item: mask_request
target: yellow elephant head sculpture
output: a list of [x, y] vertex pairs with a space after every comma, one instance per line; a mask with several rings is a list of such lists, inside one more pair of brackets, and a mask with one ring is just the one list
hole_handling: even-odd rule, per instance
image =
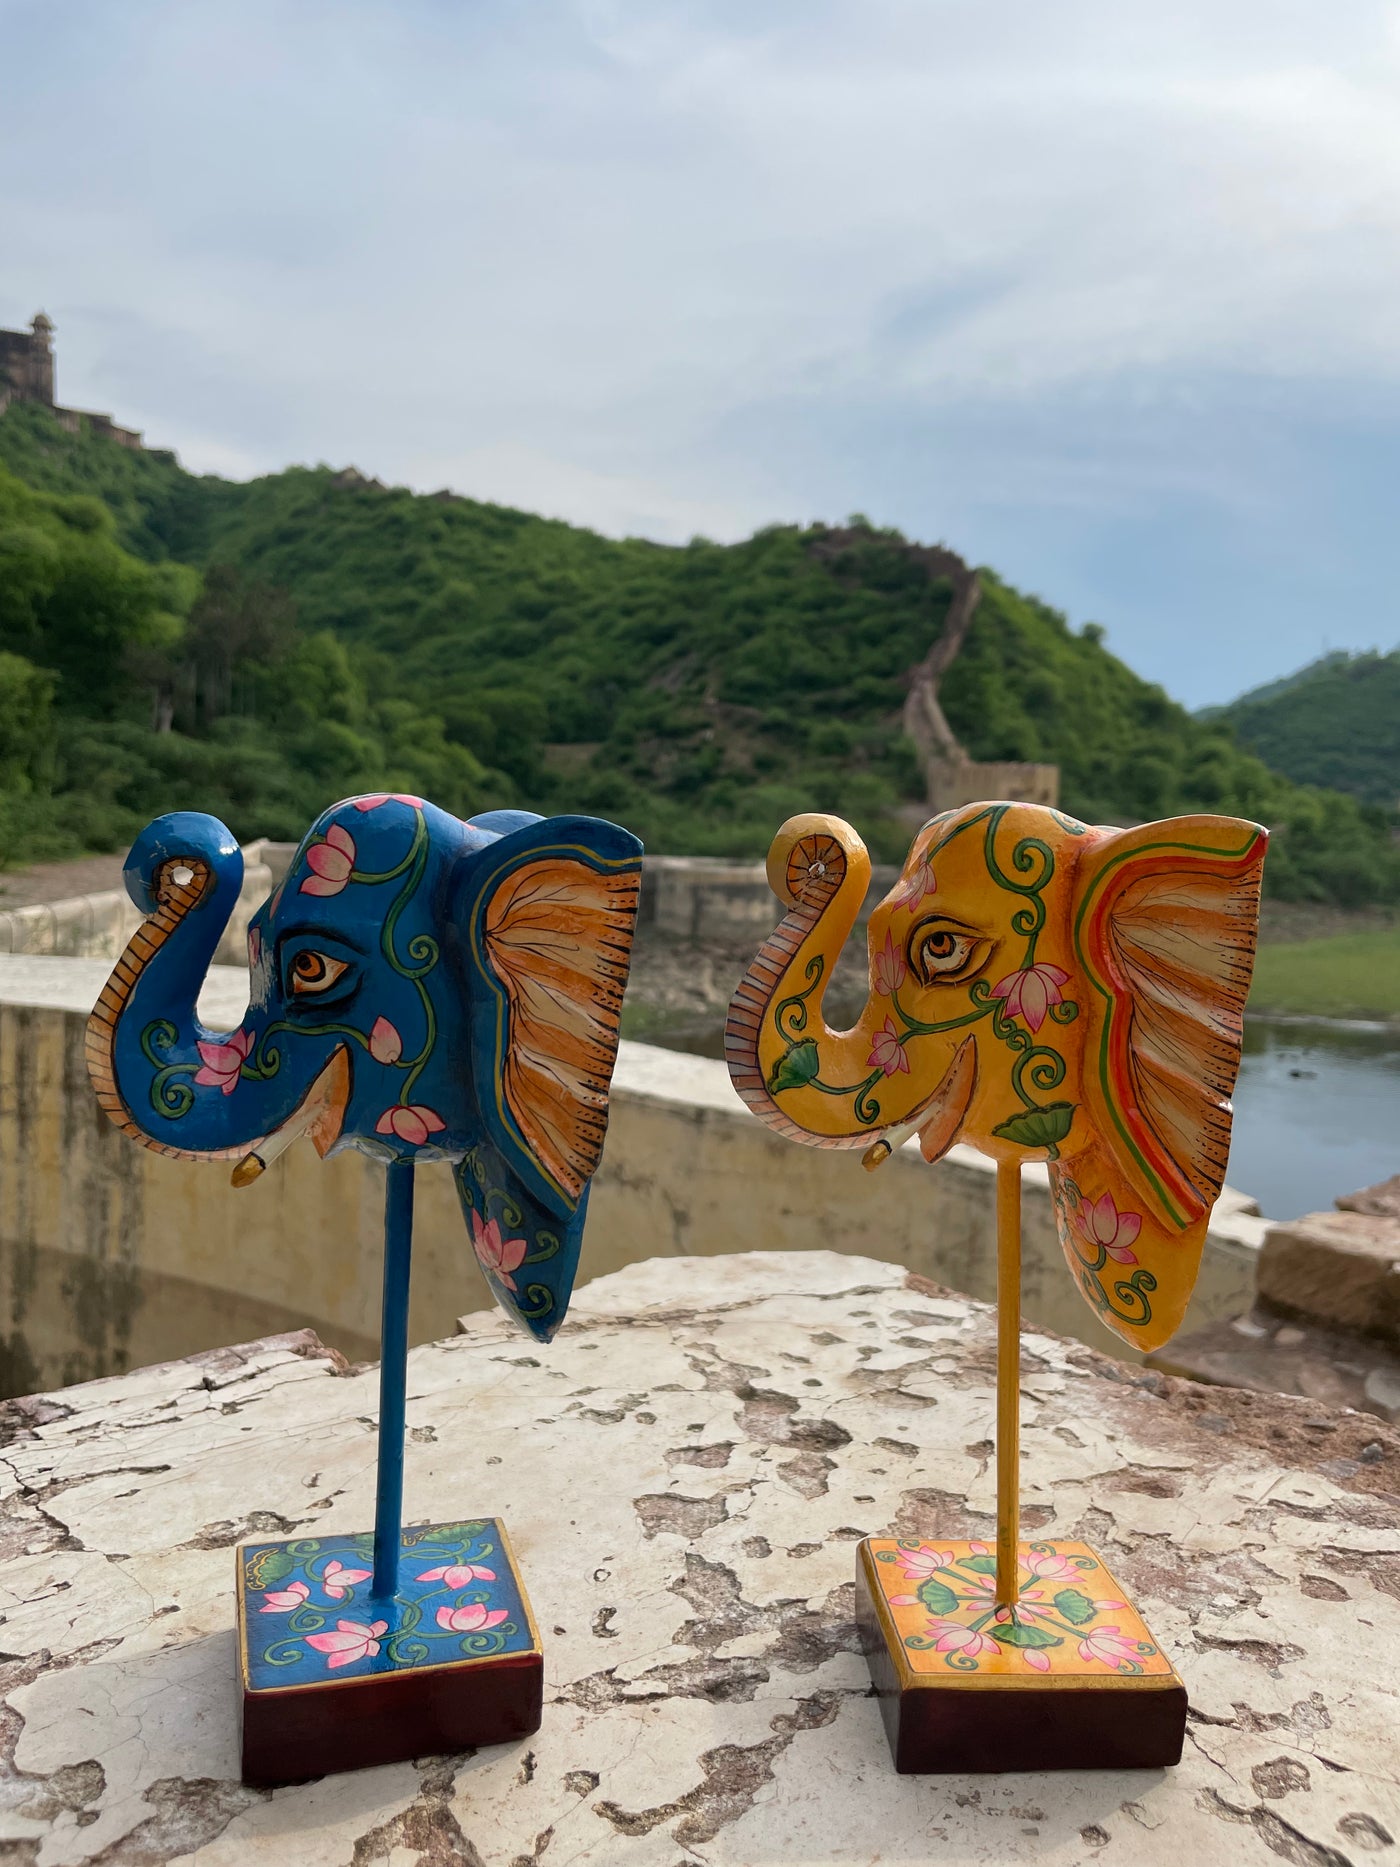
[[842, 1033], [826, 1027], [821, 1007], [837, 956], [859, 915], [869, 886], [870, 862], [860, 837], [840, 818], [793, 817], [772, 842], [768, 879], [788, 911], [735, 991], [726, 1028], [726, 1058], [738, 1093], [764, 1122], [795, 1140], [823, 1148], [862, 1148], [873, 1167], [914, 1132], [930, 1161], [962, 1139], [999, 1161], [1047, 1160], [1060, 1243], [1083, 1294], [1107, 1326], [1142, 1350], [1161, 1345], [1179, 1325], [1197, 1277], [1209, 1214], [1224, 1179], [1267, 833], [1256, 824], [1217, 816], [1185, 816], [1124, 831], [1089, 826], [1042, 806], [1003, 802], [964, 806], [933, 818], [916, 837], [897, 885], [873, 910], [868, 927], [870, 993], [857, 1024]]

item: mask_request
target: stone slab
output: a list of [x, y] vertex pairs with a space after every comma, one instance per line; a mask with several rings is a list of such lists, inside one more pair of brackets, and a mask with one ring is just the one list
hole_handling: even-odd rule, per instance
[[884, 1263], [821, 1252], [648, 1262], [584, 1288], [557, 1343], [542, 1351], [490, 1314], [410, 1356], [406, 1509], [410, 1522], [495, 1514], [507, 1523], [546, 1644], [544, 1727], [526, 1742], [260, 1792], [239, 1783], [230, 1552], [236, 1541], [364, 1530], [373, 1512], [375, 1375], [337, 1362], [305, 1332], [9, 1404], [0, 1463], [0, 1859], [49, 1867], [197, 1861], [199, 1867], [427, 1867], [496, 1862], [635, 1866], [953, 1861], [1327, 1867], [1386, 1860], [1400, 1830], [1396, 1732], [1400, 1725], [1400, 1433], [1369, 1417], [1132, 1370], [1044, 1333], [1024, 1337], [1024, 1533], [1088, 1540], [1122, 1580], [1186, 1683], [1194, 1709], [1179, 1769], [982, 1778], [897, 1778], [853, 1626], [853, 1551], [862, 1535], [987, 1537], [992, 1521], [992, 1314]]
[[1265, 1304], [1304, 1323], [1377, 1337], [1400, 1349], [1400, 1219], [1378, 1213], [1347, 1210], [1315, 1213], [1268, 1228], [1258, 1260], [1258, 1296]]
[[1400, 1174], [1396, 1174], [1379, 1183], [1339, 1197], [1334, 1203], [1339, 1210], [1400, 1219]]
[[1251, 1313], [1228, 1321], [1216, 1321], [1179, 1336], [1146, 1358], [1148, 1366], [1192, 1380], [1301, 1397], [1332, 1407], [1348, 1407], [1400, 1425], [1400, 1352], [1373, 1338], [1318, 1328], [1256, 1305]]

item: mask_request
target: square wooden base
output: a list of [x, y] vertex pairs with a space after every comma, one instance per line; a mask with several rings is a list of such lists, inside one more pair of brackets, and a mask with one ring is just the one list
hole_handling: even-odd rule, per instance
[[237, 1623], [243, 1781], [267, 1787], [323, 1774], [519, 1739], [539, 1729], [544, 1667], [539, 1637], [502, 1524], [492, 1519], [407, 1529], [402, 1534], [399, 1588], [392, 1602], [371, 1597], [372, 1538], [368, 1533], [242, 1545], [237, 1551]]
[[1102, 1561], [1082, 1542], [1021, 1543], [1020, 1599], [1015, 1613], [998, 1618], [994, 1597], [995, 1557], [983, 1543], [865, 1539], [857, 1548], [857, 1622], [898, 1773], [952, 1773], [1168, 1766], [1181, 1759], [1187, 1704], [1185, 1688]]

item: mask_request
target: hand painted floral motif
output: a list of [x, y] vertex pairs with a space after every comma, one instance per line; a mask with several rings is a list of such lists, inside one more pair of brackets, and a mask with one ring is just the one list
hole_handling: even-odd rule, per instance
[[327, 829], [324, 841], [313, 842], [306, 852], [307, 865], [312, 872], [301, 882], [299, 892], [321, 897], [339, 895], [350, 880], [356, 858], [356, 846], [352, 837], [341, 825], [332, 823]]
[[307, 1645], [326, 1655], [327, 1668], [334, 1669], [379, 1654], [379, 1640], [388, 1630], [387, 1620], [377, 1620], [368, 1624], [347, 1620], [339, 1620], [334, 1631], [307, 1635]]
[[1050, 1009], [1063, 1001], [1062, 987], [1068, 983], [1069, 975], [1065, 970], [1047, 962], [1037, 962], [1006, 976], [991, 988], [990, 997], [1004, 1001], [1008, 1016], [1022, 1018], [1033, 1034], [1039, 1032]]
[[1111, 1191], [1105, 1191], [1095, 1202], [1081, 1197], [1073, 1213], [1073, 1223], [1088, 1243], [1119, 1263], [1136, 1264], [1138, 1260], [1132, 1248], [1138, 1237], [1142, 1222], [1141, 1213], [1119, 1211]]
[[396, 801], [414, 808], [423, 808], [423, 799], [408, 794], [392, 793], [375, 793], [351, 800], [354, 808], [361, 813], [366, 813], [390, 801]]
[[199, 1086], [218, 1086], [226, 1096], [237, 1087], [243, 1066], [253, 1046], [253, 1034], [240, 1029], [224, 1041], [198, 1041], [196, 1047], [202, 1063], [192, 1079]]
[[442, 1131], [446, 1125], [441, 1116], [425, 1105], [396, 1105], [384, 1112], [375, 1125], [375, 1133], [391, 1135], [412, 1145], [422, 1146], [431, 1134]]
[[473, 1580], [494, 1581], [498, 1578], [494, 1570], [477, 1564], [468, 1563], [444, 1566], [440, 1565], [421, 1572], [417, 1578], [419, 1582], [440, 1581], [449, 1589], [466, 1588]]
[[291, 1583], [286, 1589], [266, 1591], [264, 1599], [264, 1603], [259, 1611], [263, 1613], [283, 1613], [296, 1611], [307, 1599], [310, 1591], [306, 1583], [298, 1581]]
[[459, 1608], [442, 1607], [437, 1610], [435, 1618], [438, 1626], [451, 1632], [470, 1633], [489, 1631], [507, 1619], [507, 1611], [503, 1609], [489, 1610], [482, 1604], [470, 1604]]
[[479, 1521], [403, 1532], [399, 1588], [392, 1617], [367, 1597], [371, 1536], [314, 1538], [245, 1547], [240, 1556], [246, 1664], [253, 1689], [277, 1688], [325, 1677], [326, 1668], [362, 1667], [376, 1671], [454, 1664], [491, 1654], [532, 1650], [536, 1644], [515, 1573], [499, 1542], [499, 1528], [493, 1521]]
[[396, 1027], [383, 1016], [378, 1016], [372, 1026], [368, 1041], [368, 1050], [375, 1061], [386, 1065], [398, 1062], [402, 1054], [402, 1038]]
[[892, 933], [887, 933], [884, 945], [874, 956], [872, 977], [875, 991], [883, 996], [891, 996], [903, 985], [907, 976], [907, 967], [902, 954], [895, 944]]
[[867, 1063], [889, 1077], [899, 1072], [908, 1073], [910, 1065], [908, 1057], [897, 1028], [892, 1018], [887, 1018], [881, 1030], [875, 1034]]
[[914, 908], [925, 898], [937, 893], [937, 881], [929, 858], [917, 864], [910, 875], [899, 883], [893, 892], [893, 899], [910, 908]]
[[512, 1274], [523, 1263], [528, 1251], [528, 1241], [523, 1238], [503, 1239], [498, 1219], [483, 1220], [481, 1215], [474, 1207], [470, 1214], [473, 1246], [483, 1267], [513, 1293], [517, 1288]]
[[[932, 1544], [878, 1540], [871, 1544], [876, 1577], [910, 1663], [916, 1673], [987, 1671], [1082, 1677], [1087, 1668], [1162, 1675], [1172, 1672], [1130, 1605], [1112, 1597], [1112, 1577], [1081, 1543], [1021, 1544], [1018, 1598], [1013, 1608], [996, 1601], [996, 1558], [983, 1543]], [[919, 1584], [912, 1593], [896, 1592], [908, 1581]]]
[[346, 1568], [336, 1559], [326, 1564], [321, 1577], [321, 1583], [324, 1593], [333, 1600], [343, 1599], [357, 1584], [370, 1578], [372, 1570], [365, 1568]]

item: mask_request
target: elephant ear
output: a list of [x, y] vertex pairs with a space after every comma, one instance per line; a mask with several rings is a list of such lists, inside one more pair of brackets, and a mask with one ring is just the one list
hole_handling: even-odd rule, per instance
[[590, 1179], [601, 1156], [639, 893], [641, 843], [619, 827], [588, 818], [552, 818], [522, 827], [464, 858], [463, 890], [456, 918], [462, 933], [471, 1019], [470, 1054], [484, 1145], [469, 1152], [458, 1171], [458, 1186], [479, 1259], [502, 1305], [536, 1335], [547, 1340], [562, 1319], [572, 1286]]
[[1109, 835], [1082, 853], [1077, 871], [1074, 944], [1089, 987], [1083, 1088], [1088, 1110], [1131, 1187], [1168, 1232], [1181, 1232], [1208, 1213], [1223, 1185], [1231, 1132], [1231, 1097], [1241, 1058], [1244, 1007], [1253, 967], [1266, 832], [1258, 825], [1232, 818], [1192, 815]]

